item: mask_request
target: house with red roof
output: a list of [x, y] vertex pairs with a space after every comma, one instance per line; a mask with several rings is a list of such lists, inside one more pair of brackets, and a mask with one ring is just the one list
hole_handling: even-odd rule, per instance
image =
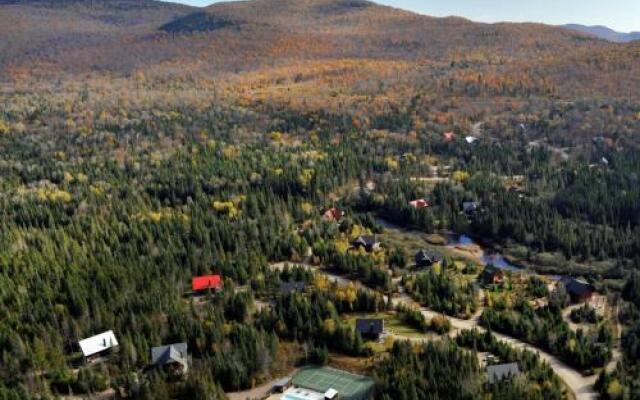
[[416, 209], [420, 209], [429, 207], [431, 205], [430, 204], [427, 200], [422, 198], [423, 199], [418, 199], [414, 200], [409, 203], [410, 206]]
[[342, 218], [344, 216], [344, 212], [341, 211], [334, 207], [327, 210], [326, 211], [323, 215], [323, 219], [326, 221], [332, 221], [339, 222]]
[[445, 132], [443, 135], [443, 137], [446, 142], [450, 142], [456, 139], [456, 136], [454, 132], [450, 131], [451, 132]]
[[216, 291], [222, 289], [222, 280], [220, 275], [206, 275], [204, 276], [192, 277], [192, 291], [197, 292], [208, 290], [212, 290]]

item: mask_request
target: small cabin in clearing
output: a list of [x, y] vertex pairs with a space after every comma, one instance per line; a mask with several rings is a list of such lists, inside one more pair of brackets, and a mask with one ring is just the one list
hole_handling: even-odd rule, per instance
[[363, 339], [370, 340], [378, 340], [384, 331], [384, 319], [356, 319], [356, 330], [360, 335]]

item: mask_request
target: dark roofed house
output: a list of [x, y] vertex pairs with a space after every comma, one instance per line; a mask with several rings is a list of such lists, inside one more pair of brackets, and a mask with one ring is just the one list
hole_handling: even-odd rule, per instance
[[468, 214], [472, 214], [476, 212], [479, 208], [479, 203], [477, 202], [463, 202], [463, 204], [462, 208], [464, 213]]
[[155, 367], [164, 369], [167, 372], [172, 374], [179, 375], [186, 373], [188, 369], [188, 360], [187, 343], [176, 343], [176, 344], [154, 347], [151, 350], [151, 364]]
[[504, 271], [488, 263], [485, 267], [479, 277], [480, 282], [486, 285], [499, 284], [503, 282], [504, 278]]
[[442, 256], [437, 253], [425, 250], [421, 250], [416, 253], [415, 258], [415, 263], [417, 267], [428, 267], [432, 265], [442, 261]]
[[376, 235], [360, 235], [351, 243], [353, 247], [358, 248], [364, 248], [368, 252], [374, 251], [380, 248], [380, 244], [381, 244]]
[[514, 378], [520, 375], [520, 371], [519, 367], [517, 363], [510, 363], [506, 364], [491, 365], [487, 367], [487, 380], [490, 385]]
[[585, 302], [589, 300], [593, 295], [595, 291], [594, 286], [582, 279], [578, 279], [569, 277], [566, 277], [561, 279], [560, 283], [564, 285], [567, 293], [571, 298], [572, 302]]
[[378, 340], [383, 332], [384, 330], [384, 319], [356, 319], [356, 331], [360, 334], [363, 339], [372, 340]]
[[307, 286], [305, 282], [281, 282], [280, 285], [280, 292], [283, 294], [287, 294], [295, 292], [302, 293], [306, 291], [306, 286]]

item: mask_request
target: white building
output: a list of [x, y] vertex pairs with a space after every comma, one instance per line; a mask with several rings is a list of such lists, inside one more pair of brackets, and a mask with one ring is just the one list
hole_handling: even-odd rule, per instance
[[79, 345], [84, 356], [89, 357], [103, 352], [118, 346], [118, 342], [112, 330], [110, 330], [99, 334], [79, 341]]
[[306, 388], [293, 387], [285, 391], [280, 400], [338, 400], [338, 391], [334, 389], [330, 388], [324, 393], [317, 392]]

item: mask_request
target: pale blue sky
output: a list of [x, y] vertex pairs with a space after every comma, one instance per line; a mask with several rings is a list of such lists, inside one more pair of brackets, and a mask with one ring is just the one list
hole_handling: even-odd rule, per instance
[[[605, 25], [619, 31], [640, 31], [640, 0], [377, 0], [376, 2], [435, 16], [443, 16], [456, 15], [483, 22], [512, 21], [520, 21], [542, 22], [550, 24], [578, 23], [588, 25]], [[200, 6], [212, 4], [216, 0], [171, 0], [177, 2]]]

